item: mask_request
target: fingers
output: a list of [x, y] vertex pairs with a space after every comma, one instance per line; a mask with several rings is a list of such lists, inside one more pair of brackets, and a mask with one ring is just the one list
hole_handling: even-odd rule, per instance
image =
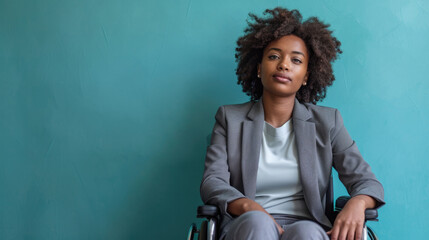
[[355, 240], [361, 240], [362, 238], [363, 230], [363, 226], [364, 228], [363, 224], [359, 223], [357, 226], [355, 234]]
[[339, 221], [339, 222], [334, 223], [334, 227], [329, 231], [326, 233], [331, 236], [330, 237], [331, 240], [361, 240], [362, 238], [362, 234], [363, 224], [358, 223], [354, 222], [355, 223], [349, 222], [343, 222]]
[[333, 228], [329, 231], [326, 233], [331, 236], [331, 240], [338, 240], [338, 237], [340, 232], [340, 228], [338, 224], [337, 225], [335, 221]]
[[347, 237], [352, 233], [353, 230], [349, 227], [351, 226], [348, 225], [344, 226], [340, 229], [340, 231], [338, 239], [343, 240], [351, 240]]
[[275, 221], [275, 223], [279, 233], [279, 235], [282, 235], [284, 233], [284, 229]]

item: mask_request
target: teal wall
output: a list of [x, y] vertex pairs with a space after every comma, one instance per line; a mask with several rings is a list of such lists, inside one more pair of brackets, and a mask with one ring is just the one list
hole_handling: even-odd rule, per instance
[[272, 1], [249, 0], [227, 1], [169, 0], [165, 1], [117, 0], [0, 0], [0, 239], [184, 239], [190, 222], [195, 221], [195, 207], [200, 204], [199, 185], [202, 174], [206, 137], [214, 123], [214, 115], [218, 105], [243, 102], [248, 99], [236, 84], [234, 55], [235, 41], [243, 32], [248, 11], [259, 13], [277, 5], [299, 9], [306, 18], [315, 15], [332, 24], [336, 36], [342, 41], [344, 53], [334, 66], [337, 80], [322, 105], [340, 108], [350, 133], [357, 142], [361, 151], [385, 187], [387, 205], [380, 210], [380, 222], [371, 224], [382, 239], [423, 239], [428, 237], [429, 167], [429, 108], [426, 100], [429, 94], [428, 68], [429, 2], [425, 0], [355, 1], [332, 0]]

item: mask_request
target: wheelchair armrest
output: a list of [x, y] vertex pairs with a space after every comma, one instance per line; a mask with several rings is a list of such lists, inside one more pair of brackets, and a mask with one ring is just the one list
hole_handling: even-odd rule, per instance
[[[348, 200], [352, 198], [349, 196], [342, 196], [336, 199], [335, 210], [337, 211], [341, 211], [344, 207], [348, 201]], [[365, 221], [378, 221], [377, 216], [378, 218], [378, 213], [377, 209], [366, 209], [365, 212]]]
[[219, 215], [219, 211], [217, 206], [211, 205], [202, 205], [204, 206], [199, 206], [197, 209], [197, 218], [211, 218], [215, 217]]

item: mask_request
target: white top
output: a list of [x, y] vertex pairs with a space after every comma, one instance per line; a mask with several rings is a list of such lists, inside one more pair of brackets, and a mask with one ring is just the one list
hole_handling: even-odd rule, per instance
[[295, 140], [295, 136], [293, 130], [292, 119], [279, 128], [272, 127], [269, 123], [265, 122], [263, 132], [262, 144], [260, 153], [259, 164], [257, 175], [255, 201], [261, 205], [268, 213], [285, 214], [305, 217], [310, 218], [310, 214], [305, 203], [304, 198], [297, 160], [298, 156]]

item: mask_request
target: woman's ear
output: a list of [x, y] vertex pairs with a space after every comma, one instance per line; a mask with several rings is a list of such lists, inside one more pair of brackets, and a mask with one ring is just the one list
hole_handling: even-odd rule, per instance
[[308, 77], [309, 73], [308, 75], [308, 71], [307, 71], [305, 76], [304, 79], [303, 84], [301, 85], [306, 86], [307, 85]]

